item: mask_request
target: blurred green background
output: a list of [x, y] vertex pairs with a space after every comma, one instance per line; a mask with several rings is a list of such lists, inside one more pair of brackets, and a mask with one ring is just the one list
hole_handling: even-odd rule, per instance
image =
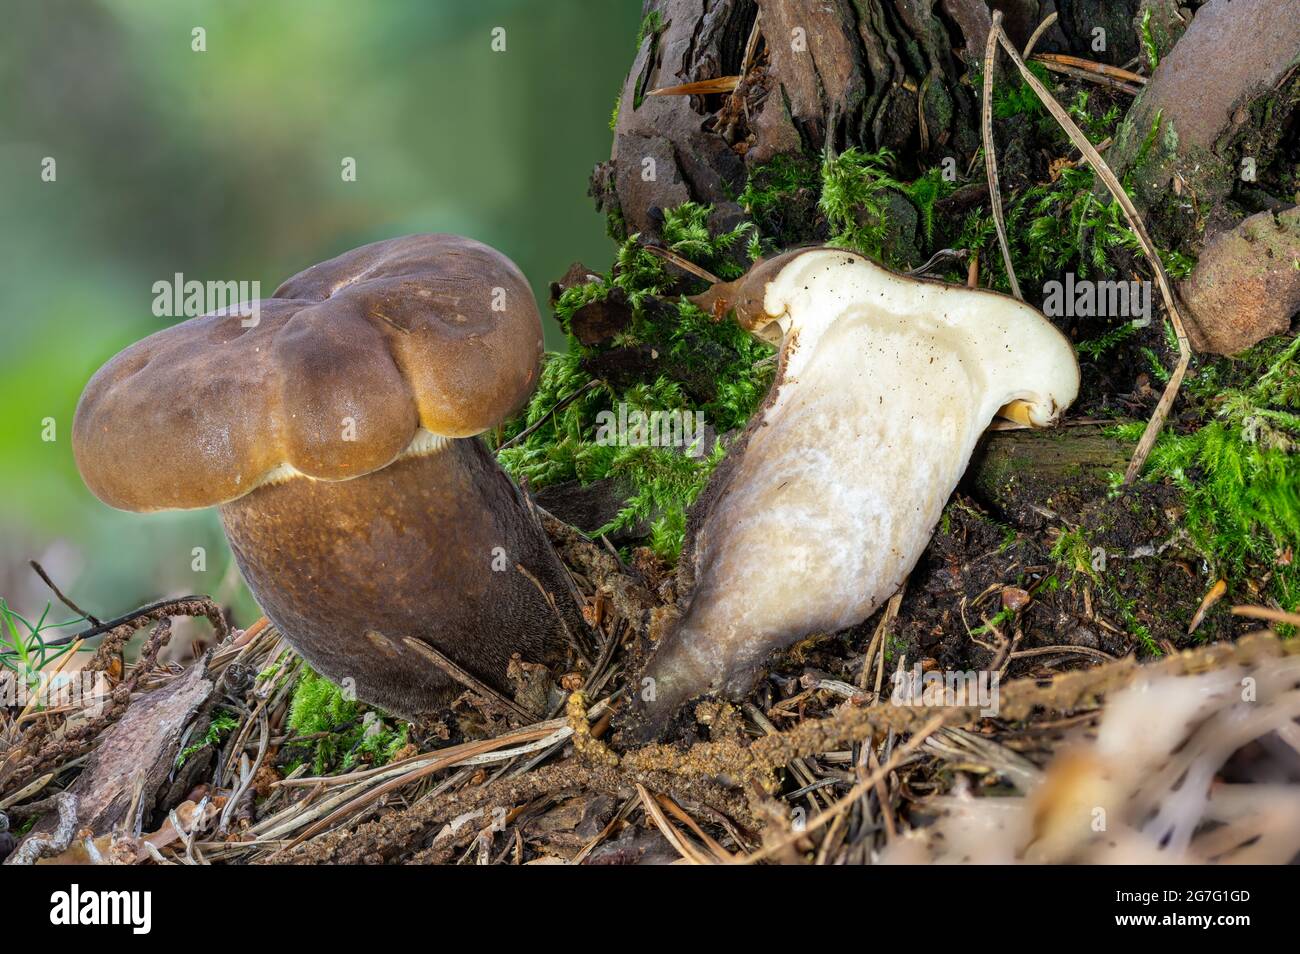
[[[5, 0], [0, 31], [0, 237], [0, 594], [22, 613], [38, 616], [50, 594], [26, 564], [39, 559], [71, 598], [105, 619], [154, 598], [198, 592], [236, 603], [241, 624], [251, 612], [213, 511], [143, 515], [114, 512], [90, 495], [76, 474], [69, 443], [73, 411], [84, 382], [112, 354], [170, 321], [152, 316], [153, 283], [181, 271], [187, 279], [261, 281], [264, 296], [297, 270], [367, 242], [411, 232], [450, 230], [499, 247], [522, 267], [539, 295], [576, 259], [604, 269], [614, 250], [585, 190], [592, 165], [609, 155], [609, 114], [632, 58], [640, 3], [627, 0]], [[356, 158], [357, 182], [342, 181], [342, 158]], [[191, 50], [194, 27], [206, 29], [206, 52]], [[44, 157], [56, 160], [54, 183], [40, 179]], [[544, 308], [548, 346], [563, 340]], [[493, 29], [505, 29], [505, 52], [492, 51]], [[193, 548], [206, 550], [206, 570], [193, 570]], [[54, 419], [54, 441], [42, 440], [45, 419]]]

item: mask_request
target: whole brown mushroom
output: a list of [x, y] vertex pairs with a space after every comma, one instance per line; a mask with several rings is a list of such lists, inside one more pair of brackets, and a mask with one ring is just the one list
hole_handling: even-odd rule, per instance
[[453, 235], [414, 235], [367, 245], [296, 274], [262, 302], [256, 323], [235, 313], [206, 315], [169, 327], [127, 348], [93, 375], [76, 410], [72, 445], [83, 479], [100, 500], [120, 509], [146, 511], [217, 506], [240, 569], [267, 616], [316, 670], [339, 683], [351, 679], [358, 698], [413, 718], [437, 709], [463, 688], [438, 665], [438, 653], [489, 686], [507, 691], [506, 667], [514, 652], [533, 662], [557, 662], [585, 625], [572, 598], [567, 575], [522, 496], [477, 436], [517, 411], [536, 385], [542, 347], [541, 323], [528, 282], [509, 259], [484, 244]]

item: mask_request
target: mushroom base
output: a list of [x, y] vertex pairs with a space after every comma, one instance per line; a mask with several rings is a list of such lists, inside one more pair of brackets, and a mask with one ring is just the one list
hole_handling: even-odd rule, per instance
[[[402, 458], [383, 469], [351, 480], [327, 481], [298, 477], [264, 486], [220, 508], [225, 531], [243, 576], [264, 612], [315, 670], [356, 692], [357, 698], [409, 719], [440, 709], [465, 688], [442, 671], [420, 644], [430, 645], [475, 677], [511, 697], [505, 670], [513, 653], [527, 661], [553, 664], [563, 660], [569, 634], [577, 636], [585, 624], [572, 600], [565, 571], [520, 494], [479, 439], [450, 440], [433, 453]], [[540, 590], [553, 597], [555, 609]]]

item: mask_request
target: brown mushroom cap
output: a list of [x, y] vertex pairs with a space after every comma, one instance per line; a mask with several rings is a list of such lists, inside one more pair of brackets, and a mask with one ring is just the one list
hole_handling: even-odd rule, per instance
[[536, 384], [542, 348], [541, 321], [527, 280], [508, 258], [484, 244], [456, 235], [412, 235], [367, 245], [300, 272], [260, 304], [259, 322], [246, 328], [242, 314], [210, 314], [166, 328], [120, 352], [94, 375], [80, 399], [73, 426], [73, 451], [86, 485], [108, 505], [136, 511], [204, 507], [233, 500], [281, 474], [333, 480], [355, 477], [386, 466], [410, 446], [422, 429], [440, 437], [469, 437], [496, 425], [521, 406]]

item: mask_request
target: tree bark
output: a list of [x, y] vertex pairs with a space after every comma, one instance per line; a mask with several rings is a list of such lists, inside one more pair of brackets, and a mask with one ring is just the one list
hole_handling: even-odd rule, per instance
[[[985, 0], [647, 0], [644, 6], [647, 28], [620, 97], [612, 156], [593, 174], [593, 195], [611, 217], [615, 233], [654, 232], [657, 212], [690, 200], [730, 209], [748, 174], [779, 156], [817, 161], [824, 150], [889, 148], [898, 159], [900, 176], [910, 178], [950, 157], [964, 170], [980, 145], [978, 102], [967, 72], [979, 65], [991, 21]], [[1020, 45], [1052, 11], [1061, 17], [1041, 39], [1036, 48], [1116, 60], [1136, 54], [1137, 41], [1131, 25], [1139, 0], [999, 0], [1007, 33]], [[741, 76], [733, 94], [651, 96], [654, 90], [729, 76]], [[791, 215], [788, 233], [774, 236], [778, 245], [810, 238], [801, 216]], [[1092, 52], [1093, 28], [1104, 23], [1110, 30], [1106, 52]]]
[[[750, 176], [781, 156], [815, 166], [826, 151], [890, 149], [901, 181], [949, 160], [967, 170], [981, 142], [978, 103], [972, 77], [982, 58], [991, 16], [985, 0], [645, 0], [645, 33], [620, 98], [612, 155], [593, 175], [593, 192], [618, 238], [638, 232], [653, 241], [662, 211], [690, 201], [713, 205], [718, 229], [745, 217], [736, 200]], [[1269, 0], [997, 0], [1008, 34], [1018, 46], [1053, 11], [1059, 18], [1035, 47], [1131, 67], [1150, 60], [1149, 39], [1160, 64], [1124, 119], [1106, 159], [1126, 182], [1158, 245], [1197, 259], [1217, 237], [1239, 229], [1181, 289], [1196, 348], [1232, 354], [1283, 328], [1300, 300], [1300, 273], [1292, 265], [1300, 250], [1289, 221], [1244, 223], [1250, 215], [1283, 215], [1295, 206], [1300, 152], [1300, 21], [1287, 4]], [[762, 223], [765, 239], [778, 248], [825, 240], [830, 235], [812, 188], [791, 193], [782, 209]], [[1032, 130], [999, 121], [999, 149], [1008, 168], [1002, 187], [1013, 191], [1034, 147]], [[916, 212], [897, 196], [890, 209], [897, 261], [912, 258], [924, 243], [914, 239]], [[968, 209], [988, 203], [987, 190], [977, 182], [940, 201], [934, 217], [945, 224], [960, 223]], [[735, 92], [700, 95], [649, 95], [656, 90], [722, 77], [739, 77]], [[1248, 245], [1264, 233], [1286, 247], [1261, 266], [1263, 252], [1237, 269], [1231, 249]]]
[[[1134, 172], [1130, 182], [1136, 200], [1151, 212], [1155, 234], [1177, 230], [1178, 224], [1211, 235], [1234, 226], [1254, 210], [1245, 203], [1275, 203], [1257, 193], [1267, 191], [1264, 184], [1253, 188], [1294, 130], [1289, 120], [1300, 92], [1295, 89], [1296, 67], [1300, 59], [1300, 17], [1294, 5], [1273, 0], [1210, 0], [1200, 7], [1172, 48], [1165, 51], [1148, 84], [1133, 102], [1108, 159], [1117, 175]], [[1244, 159], [1253, 160], [1254, 169], [1248, 173], [1242, 168]]]
[[[1300, 303], [1300, 215], [1295, 204], [1300, 94], [1300, 20], [1294, 5], [1268, 0], [1210, 0], [1201, 6], [1156, 69], [1124, 120], [1108, 158], [1117, 174], [1125, 177], [1156, 241], [1164, 248], [1177, 249], [1200, 257], [1194, 273], [1179, 288], [1195, 349], [1233, 355], [1268, 336], [1286, 331]], [[1156, 17], [1161, 5], [1150, 0]]]

